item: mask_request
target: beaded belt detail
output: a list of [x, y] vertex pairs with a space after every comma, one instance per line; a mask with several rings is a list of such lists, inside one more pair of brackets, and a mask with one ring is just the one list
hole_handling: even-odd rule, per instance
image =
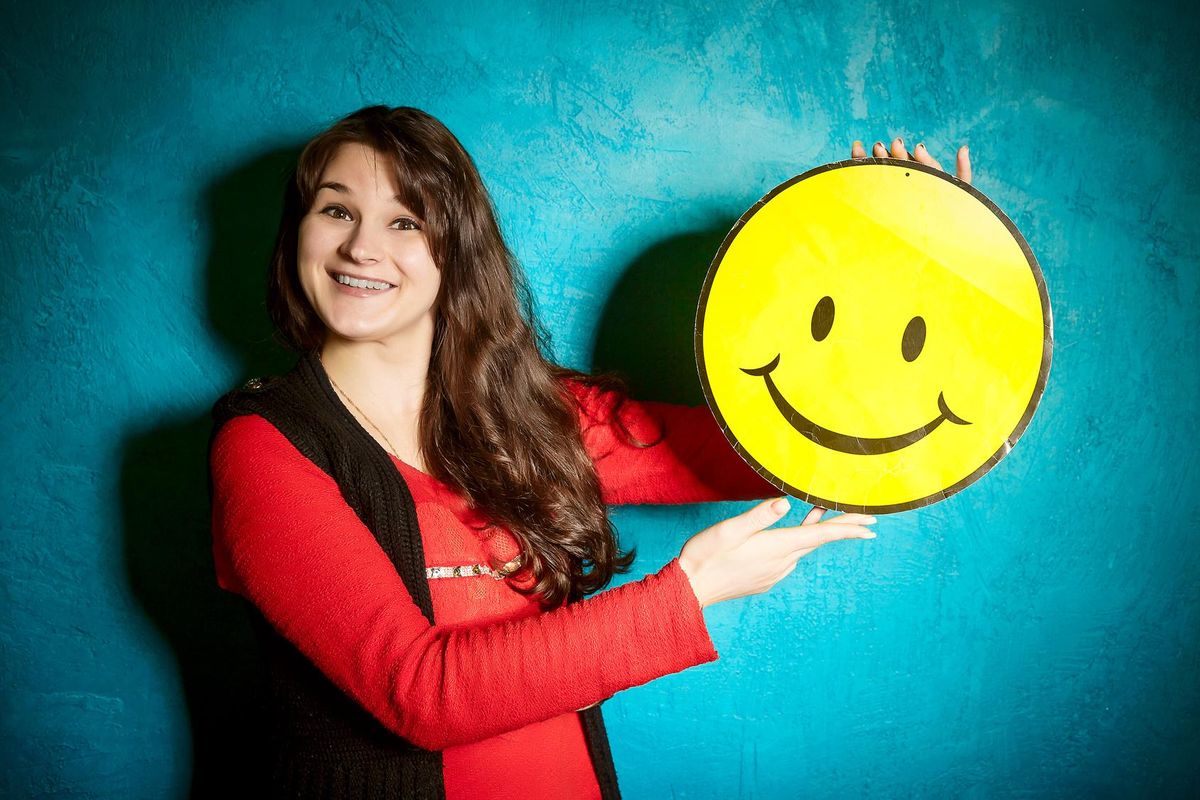
[[428, 579], [441, 578], [466, 577], [482, 575], [488, 575], [499, 581], [505, 577], [488, 566], [480, 564], [471, 564], [473, 565], [455, 566], [427, 567], [425, 572]]
[[521, 566], [522, 558], [518, 556], [506, 564], [504, 570], [499, 572], [484, 564], [475, 564], [459, 566], [449, 566], [427, 567], [425, 571], [427, 579], [467, 577], [485, 575], [489, 576], [496, 580], [502, 580]]

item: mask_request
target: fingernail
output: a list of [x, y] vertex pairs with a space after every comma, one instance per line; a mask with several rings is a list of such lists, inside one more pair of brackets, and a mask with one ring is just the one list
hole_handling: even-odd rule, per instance
[[896, 141], [902, 146], [903, 146], [903, 139], [902, 139], [898, 137]]
[[876, 534], [873, 532], [863, 536], [862, 538], [867, 539], [872, 539], [876, 538]]
[[924, 144], [922, 143], [921, 143], [917, 145], [916, 149], [919, 150], [924, 150], [925, 148]]
[[771, 508], [772, 511], [780, 515], [786, 514], [790, 508], [789, 502], [785, 498], [781, 498], [772, 503]]
[[883, 146], [882, 142], [878, 141], [874, 144], [874, 147], [883, 147]]

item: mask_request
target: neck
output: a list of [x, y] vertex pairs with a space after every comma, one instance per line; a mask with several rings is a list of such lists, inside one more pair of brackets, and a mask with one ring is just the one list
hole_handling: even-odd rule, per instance
[[431, 353], [431, 337], [423, 337], [421, 341], [385, 342], [353, 341], [329, 334], [321, 348], [321, 358], [327, 372], [344, 391], [350, 394], [355, 402], [367, 410], [372, 409], [390, 416], [413, 417], [419, 416], [423, 401]]

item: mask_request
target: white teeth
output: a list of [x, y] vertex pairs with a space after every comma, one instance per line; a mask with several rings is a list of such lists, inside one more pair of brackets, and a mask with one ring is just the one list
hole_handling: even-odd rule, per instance
[[335, 274], [334, 277], [338, 282], [352, 287], [379, 290], [390, 288], [391, 284], [380, 281], [373, 281], [355, 278], [341, 274]]

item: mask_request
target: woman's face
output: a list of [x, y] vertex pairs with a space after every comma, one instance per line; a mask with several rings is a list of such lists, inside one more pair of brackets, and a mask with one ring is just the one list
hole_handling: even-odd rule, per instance
[[321, 176], [314, 203], [300, 222], [297, 247], [299, 278], [306, 297], [326, 327], [327, 335], [354, 341], [373, 341], [388, 344], [430, 344], [434, 329], [434, 307], [440, 284], [440, 271], [433, 261], [422, 221], [400, 201], [394, 169], [386, 157], [366, 145], [351, 143], [340, 146]]

